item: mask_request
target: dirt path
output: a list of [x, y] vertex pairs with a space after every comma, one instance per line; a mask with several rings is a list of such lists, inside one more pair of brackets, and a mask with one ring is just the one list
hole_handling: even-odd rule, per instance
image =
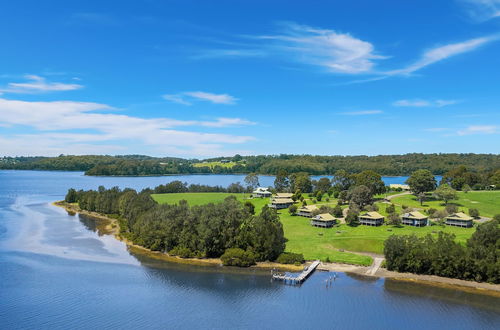
[[368, 275], [372, 276], [376, 274], [379, 269], [381, 265], [385, 258], [377, 257], [373, 259], [375, 260], [374, 261], [372, 265], [369, 270], [365, 273]]
[[411, 194], [411, 192], [410, 191], [406, 191], [398, 194], [388, 196], [384, 199], [390, 200], [389, 201], [393, 199], [394, 198], [402, 196]]

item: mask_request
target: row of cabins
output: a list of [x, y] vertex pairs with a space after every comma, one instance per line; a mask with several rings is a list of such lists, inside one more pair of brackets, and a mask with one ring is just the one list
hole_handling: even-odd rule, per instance
[[[333, 226], [336, 221], [334, 217], [327, 213], [313, 216], [314, 212], [318, 210], [317, 205], [306, 205], [299, 208], [296, 214], [300, 216], [311, 218], [311, 225], [318, 227], [328, 228]], [[266, 188], [258, 188], [252, 193], [253, 197], [258, 197], [263, 198], [272, 196], [269, 207], [276, 209], [285, 209], [294, 204], [292, 197], [293, 193], [276, 193], [273, 198], [272, 193]], [[428, 225], [428, 217], [418, 211], [413, 211], [402, 214], [402, 224], [410, 226], [421, 227]], [[448, 216], [445, 221], [446, 225], [468, 228], [473, 226], [473, 218], [462, 212], [458, 212]], [[361, 213], [358, 218], [361, 225], [374, 226], [381, 226], [384, 222], [384, 217], [376, 211]]]

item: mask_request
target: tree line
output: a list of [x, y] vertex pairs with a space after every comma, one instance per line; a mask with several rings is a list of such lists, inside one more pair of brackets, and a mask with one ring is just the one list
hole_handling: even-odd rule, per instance
[[101, 186], [98, 190], [78, 191], [70, 188], [64, 200], [69, 203], [77, 203], [82, 210], [91, 211], [114, 216], [119, 219], [121, 235], [134, 243], [149, 249], [183, 257], [213, 258], [224, 257], [225, 264], [232, 265], [249, 266], [257, 261], [276, 260], [285, 250], [285, 240], [282, 225], [275, 210], [266, 206], [256, 215], [252, 203], [240, 203], [234, 196], [227, 197], [222, 203], [197, 206], [189, 206], [186, 201], [181, 201], [177, 204], [157, 204], [151, 197], [151, 192], [164, 191], [175, 187], [184, 189], [186, 185], [175, 183], [152, 189], [146, 189], [140, 192], [130, 189], [122, 190], [116, 187], [107, 190]]
[[480, 224], [465, 245], [455, 242], [455, 235], [439, 232], [437, 236], [429, 235], [420, 238], [415, 235], [391, 235], [384, 243], [384, 251], [387, 269], [400, 272], [407, 272], [441, 276], [481, 282], [500, 283], [500, 237], [499, 219]]
[[[441, 175], [460, 165], [464, 165], [471, 173], [494, 171], [500, 168], [500, 155], [492, 154], [429, 154], [414, 153], [402, 155], [352, 156], [275, 155], [221, 157], [207, 160], [209, 162], [226, 160], [238, 162], [234, 167], [215, 166], [211, 167], [203, 165], [202, 161], [194, 159], [184, 159], [172, 157], [157, 158], [139, 155], [117, 156], [99, 156], [95, 155], [79, 156], [62, 155], [58, 157], [6, 157], [0, 158], [0, 169], [66, 170], [71, 171], [85, 171], [87, 175], [106, 176], [136, 176], [203, 173], [214, 173], [218, 174], [233, 173], [253, 173], [275, 175], [281, 170], [291, 173], [307, 172], [312, 175], [330, 175], [342, 169], [350, 173], [356, 173], [371, 169], [382, 175], [407, 175], [419, 169], [427, 169], [435, 175]], [[466, 180], [471, 187], [478, 181], [472, 176]]]

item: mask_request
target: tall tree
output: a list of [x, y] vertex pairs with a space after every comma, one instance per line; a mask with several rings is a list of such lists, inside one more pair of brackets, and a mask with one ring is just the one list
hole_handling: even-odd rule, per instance
[[442, 184], [435, 190], [434, 195], [436, 198], [445, 201], [445, 205], [446, 203], [447, 205], [448, 201], [453, 200], [457, 198], [457, 192], [447, 184]]
[[431, 191], [435, 189], [437, 183], [433, 174], [428, 170], [422, 169], [413, 172], [410, 177], [405, 181], [410, 187], [411, 191], [419, 198], [421, 206], [425, 197], [425, 192]]
[[277, 192], [285, 192], [289, 190], [290, 186], [290, 182], [288, 177], [288, 173], [287, 171], [283, 169], [279, 169], [276, 175], [276, 177], [274, 181], [274, 186]]
[[383, 193], [385, 192], [385, 185], [380, 175], [372, 170], [367, 170], [355, 175], [355, 185], [358, 186], [364, 185], [369, 189], [372, 195]]
[[347, 171], [343, 170], [339, 170], [334, 173], [334, 177], [332, 179], [332, 185], [336, 191], [343, 191], [347, 190], [354, 184], [354, 180], [352, 175], [350, 175]]
[[245, 177], [244, 181], [249, 189], [253, 190], [259, 186], [259, 179], [257, 174], [255, 173], [250, 173]]
[[314, 191], [320, 191], [327, 192], [331, 187], [331, 182], [328, 178], [324, 177], [323, 177], [318, 180], [319, 181], [314, 181]]
[[348, 196], [350, 204], [355, 204], [361, 207], [362, 208], [367, 205], [371, 204], [372, 198], [372, 194], [369, 188], [363, 185], [359, 185], [361, 186], [356, 186], [349, 191]]
[[290, 184], [292, 192], [300, 191], [300, 192], [304, 193], [308, 193], [312, 191], [312, 183], [310, 179], [309, 174], [304, 172], [298, 172], [300, 173], [295, 173], [290, 176]]

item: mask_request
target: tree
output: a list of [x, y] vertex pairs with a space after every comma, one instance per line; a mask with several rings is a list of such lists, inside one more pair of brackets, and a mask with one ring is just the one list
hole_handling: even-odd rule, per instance
[[393, 212], [395, 213], [390, 213], [388, 216], [388, 224], [398, 227], [400, 227], [402, 222], [400, 217], [397, 213]]
[[332, 179], [332, 183], [333, 189], [334, 187], [336, 191], [345, 191], [349, 189], [354, 183], [354, 181], [353, 176], [348, 173], [347, 171], [343, 170], [338, 170], [334, 173], [334, 177]]
[[297, 211], [298, 207], [294, 204], [293, 204], [289, 206], [288, 210], [290, 215], [295, 215]]
[[350, 226], [355, 227], [359, 225], [360, 223], [358, 218], [359, 214], [360, 213], [356, 210], [352, 210], [350, 207], [349, 209], [345, 219], [346, 223]]
[[277, 173], [276, 177], [274, 181], [274, 186], [277, 192], [283, 192], [287, 191], [290, 187], [290, 183], [288, 177], [288, 173], [287, 171], [283, 169], [279, 169]]
[[343, 217], [343, 211], [340, 205], [338, 204], [334, 207], [333, 212], [333, 214], [331, 214], [335, 217], [339, 218]]
[[372, 196], [376, 194], [384, 193], [386, 190], [384, 182], [382, 180], [381, 176], [377, 173], [371, 170], [366, 170], [356, 175], [355, 176], [355, 185], [358, 186], [365, 185], [370, 191]]
[[329, 179], [325, 177], [323, 177], [316, 181], [314, 183], [314, 190], [317, 191], [328, 192], [331, 187], [331, 183]]
[[386, 213], [391, 214], [396, 212], [396, 209], [394, 204], [391, 204], [387, 206], [386, 209]]
[[297, 192], [295, 191], [299, 190], [303, 193], [310, 193], [312, 190], [312, 183], [310, 179], [309, 174], [304, 172], [298, 172], [300, 173], [295, 173], [290, 176], [290, 184], [292, 192]]
[[472, 190], [470, 186], [471, 185], [465, 184], [463, 185], [461, 190], [465, 193], [467, 193]]
[[410, 177], [406, 180], [406, 184], [410, 186], [411, 191], [418, 196], [421, 206], [425, 197], [425, 192], [433, 191], [436, 187], [436, 181], [434, 175], [428, 170], [423, 169], [419, 170], [413, 172]]
[[67, 195], [66, 193], [65, 201], [68, 203], [73, 203], [77, 202], [77, 198], [78, 196], [76, 190], [72, 188], [71, 187], [68, 191]]
[[448, 201], [457, 199], [457, 192], [447, 184], [442, 184], [435, 190], [434, 195], [437, 199], [443, 200], [447, 205]]
[[372, 198], [372, 193], [369, 188], [363, 185], [359, 185], [361, 186], [356, 186], [350, 190], [348, 194], [349, 202], [358, 205], [362, 208], [366, 205], [371, 204]]
[[469, 210], [469, 215], [474, 218], [476, 218], [476, 219], [480, 217], [480, 213], [478, 209], [472, 208], [470, 209]]
[[255, 173], [250, 173], [245, 177], [244, 181], [248, 187], [252, 190], [256, 189], [259, 185], [259, 179], [257, 174]]

